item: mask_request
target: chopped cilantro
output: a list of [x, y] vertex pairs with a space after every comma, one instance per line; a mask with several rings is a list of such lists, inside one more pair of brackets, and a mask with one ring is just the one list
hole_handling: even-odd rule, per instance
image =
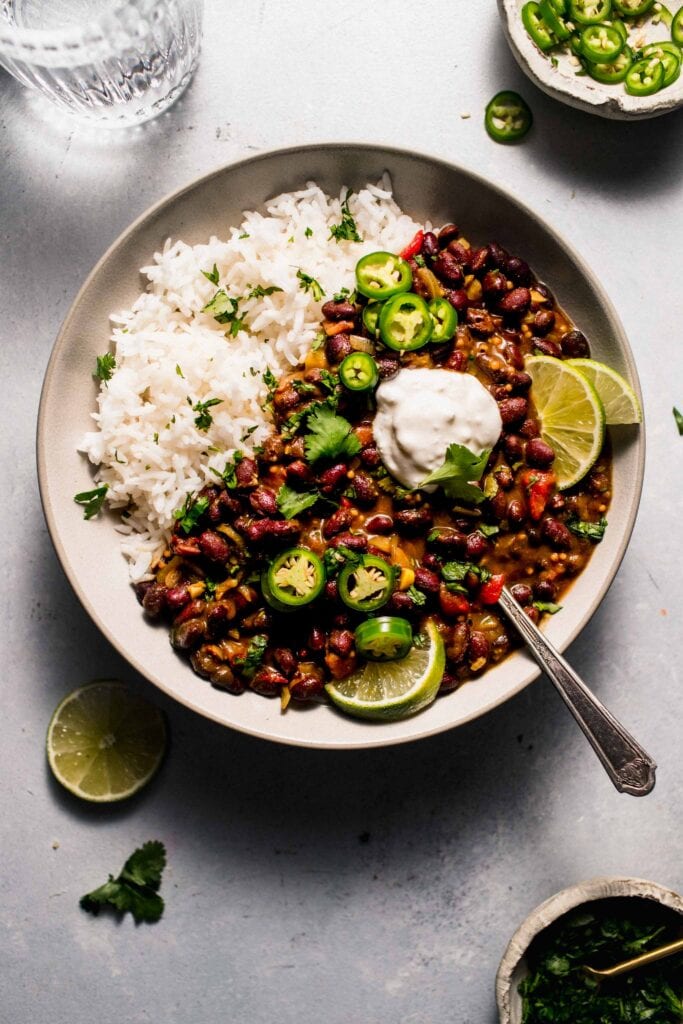
[[282, 288], [273, 285], [265, 287], [257, 285], [248, 292], [247, 299], [260, 298], [271, 295], [275, 293], [282, 292]]
[[109, 485], [106, 483], [99, 487], [89, 491], [79, 493], [74, 496], [74, 501], [79, 504], [85, 506], [84, 511], [84, 519], [89, 520], [94, 517], [101, 511]]
[[425, 605], [427, 598], [425, 594], [413, 585], [411, 585], [407, 591], [408, 596], [410, 596], [416, 606], [421, 607]]
[[491, 450], [486, 450], [479, 456], [474, 455], [466, 446], [455, 443], [448, 446], [444, 464], [423, 480], [420, 486], [423, 487], [428, 484], [439, 484], [448, 498], [460, 500], [478, 504], [485, 500], [485, 495], [482, 489], [474, 485], [473, 481], [479, 481], [485, 469]]
[[301, 492], [297, 491], [283, 483], [278, 492], [276, 498], [277, 507], [285, 519], [293, 519], [305, 510], [313, 506], [318, 499], [319, 496], [317, 491], [305, 491]]
[[673, 407], [673, 415], [675, 419], [679, 435], [683, 435], [683, 414], [675, 407]]
[[362, 242], [363, 240], [359, 234], [357, 228], [356, 223], [350, 212], [349, 205], [349, 199], [352, 194], [352, 190], [348, 190], [344, 200], [341, 205], [341, 223], [331, 226], [329, 238], [338, 242], [345, 240], [356, 242]]
[[217, 583], [205, 576], [204, 583], [204, 587], [205, 587], [203, 595], [204, 599], [208, 601], [214, 599], [216, 591]]
[[244, 430], [240, 438], [241, 442], [245, 442], [258, 428], [258, 424], [254, 424]]
[[303, 396], [314, 393], [316, 389], [314, 384], [298, 379], [294, 379], [291, 383], [293, 388], [299, 395]]
[[531, 605], [540, 612], [544, 613], [555, 614], [561, 610], [562, 606], [559, 604], [552, 602], [534, 601]]
[[209, 271], [201, 270], [203, 276], [213, 284], [217, 286], [219, 282], [219, 273], [215, 262], [212, 269], [213, 270]]
[[426, 266], [424, 257], [420, 254], [416, 254], [413, 258], [418, 267], [424, 268]]
[[210, 314], [219, 324], [230, 324], [230, 335], [235, 337], [243, 325], [243, 318], [239, 317], [239, 300], [227, 295], [227, 293], [221, 288], [214, 296], [212, 300], [203, 307], [201, 311]]
[[184, 379], [184, 375], [181, 368], [179, 364], [176, 364], [175, 371], [177, 375], [183, 379]]
[[125, 863], [118, 877], [110, 875], [108, 881], [98, 888], [80, 898], [80, 907], [96, 916], [103, 905], [109, 905], [122, 913], [131, 912], [136, 923], [145, 922], [150, 923], [158, 921], [164, 911], [164, 901], [158, 893], [166, 860], [165, 848], [161, 842], [151, 841], [136, 849]]
[[326, 369], [322, 369], [320, 372], [320, 379], [319, 384], [331, 394], [335, 392], [339, 382], [339, 378], [338, 374]]
[[211, 398], [204, 402], [197, 401], [192, 407], [192, 411], [198, 414], [195, 418], [194, 422], [198, 429], [202, 431], [207, 431], [213, 421], [213, 417], [209, 411], [209, 408], [222, 403], [223, 400], [216, 398]]
[[309, 238], [313, 236], [313, 232], [311, 228], [307, 226], [304, 233], [306, 238]]
[[206, 512], [209, 506], [210, 502], [209, 498], [204, 496], [194, 499], [192, 495], [188, 495], [182, 508], [174, 510], [173, 517], [178, 523], [183, 532], [188, 535], [197, 524], [202, 515]]
[[104, 355], [96, 357], [96, 369], [93, 376], [97, 379], [105, 383], [110, 380], [116, 367], [116, 361], [113, 353], [105, 353]]
[[306, 422], [309, 416], [318, 409], [326, 409], [334, 411], [338, 403], [338, 394], [333, 394], [322, 400], [313, 401], [301, 409], [291, 414], [287, 419], [281, 428], [281, 432], [284, 437], [289, 438], [293, 437], [302, 427]]
[[238, 237], [238, 239], [245, 239], [250, 237], [249, 233], [245, 232], [242, 232]]
[[250, 640], [246, 656], [235, 658], [234, 664], [246, 678], [251, 678], [261, 663], [268, 643], [268, 639], [267, 635], [257, 634]]
[[481, 532], [484, 537], [489, 537], [497, 535], [500, 531], [499, 526], [491, 524], [480, 523], [477, 528]]
[[583, 521], [578, 518], [574, 518], [567, 521], [567, 526], [575, 535], [589, 539], [595, 543], [599, 543], [603, 538], [608, 524], [606, 518], [602, 517], [599, 522], [595, 523], [587, 521]]
[[491, 572], [484, 567], [473, 563], [452, 561], [443, 564], [441, 568], [442, 577], [448, 586], [448, 589], [458, 593], [466, 593], [466, 588], [464, 582], [467, 576], [471, 574], [477, 578], [480, 583], [486, 583], [491, 577]]
[[229, 489], [237, 488], [236, 468], [243, 460], [245, 456], [242, 452], [237, 451], [233, 454], [232, 459], [227, 460], [222, 473], [212, 467], [208, 467], [214, 475], [221, 479], [225, 487]]
[[324, 553], [323, 558], [324, 565], [328, 578], [334, 577], [344, 565], [348, 563], [354, 566], [360, 565], [362, 556], [344, 545], [340, 545], [336, 548], [327, 548]]
[[357, 436], [353, 433], [351, 423], [323, 404], [312, 411], [307, 420], [307, 432], [305, 442], [307, 458], [313, 463], [321, 458], [335, 458], [342, 455], [353, 456], [360, 451], [361, 445]]
[[311, 345], [311, 351], [316, 351], [320, 349], [325, 343], [327, 337], [323, 331], [318, 332], [314, 340]]
[[299, 287], [306, 292], [311, 292], [314, 301], [319, 302], [324, 296], [324, 291], [318, 281], [310, 275], [299, 269], [296, 275], [300, 282]]

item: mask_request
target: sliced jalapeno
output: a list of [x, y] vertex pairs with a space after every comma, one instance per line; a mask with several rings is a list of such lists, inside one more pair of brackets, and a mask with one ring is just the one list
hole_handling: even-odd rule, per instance
[[341, 599], [347, 606], [356, 611], [371, 612], [383, 606], [392, 594], [394, 586], [394, 573], [392, 567], [384, 560], [373, 555], [362, 555], [359, 561], [348, 561], [338, 575], [338, 592]]
[[539, 6], [541, 14], [550, 31], [557, 40], [562, 41], [566, 40], [570, 36], [571, 31], [565, 23], [562, 17], [562, 12], [557, 9], [560, 5], [556, 0], [540, 0]]
[[434, 324], [426, 302], [419, 296], [411, 292], [395, 296], [387, 301], [382, 308], [379, 321], [381, 338], [385, 345], [396, 351], [410, 351], [421, 348], [430, 340]]
[[277, 555], [269, 567], [262, 574], [261, 585], [264, 598], [274, 609], [282, 611], [291, 611], [309, 604], [322, 592], [326, 579], [325, 569], [321, 560], [316, 554], [307, 548], [297, 547], [285, 551]]
[[394, 254], [380, 251], [368, 254], [361, 259], [356, 266], [356, 272], [357, 289], [364, 295], [372, 299], [384, 300], [399, 293], [408, 291], [412, 283], [412, 271], [407, 262]]
[[613, 0], [613, 5], [616, 10], [624, 16], [634, 18], [638, 17], [646, 13], [653, 7], [655, 0]]
[[662, 88], [664, 77], [664, 66], [662, 62], [654, 57], [640, 59], [630, 67], [625, 78], [625, 88], [627, 93], [636, 96], [643, 96], [652, 95]]
[[588, 26], [582, 30], [580, 46], [583, 56], [590, 62], [603, 64], [615, 61], [623, 49], [625, 44], [622, 34], [614, 27], [602, 23]]
[[495, 141], [506, 143], [517, 141], [526, 135], [533, 121], [531, 110], [521, 96], [511, 91], [504, 91], [497, 94], [487, 105], [485, 115], [485, 126], [488, 133]]
[[675, 43], [668, 41], [655, 42], [646, 46], [643, 50], [643, 58], [654, 57], [660, 60], [664, 67], [664, 77], [662, 88], [666, 88], [678, 79], [680, 75], [682, 54], [680, 49]]
[[529, 0], [522, 9], [521, 16], [525, 28], [534, 43], [544, 52], [549, 50], [556, 44], [556, 40], [544, 19], [540, 10], [539, 4], [534, 0]]
[[605, 84], [615, 84], [624, 81], [632, 62], [632, 50], [626, 45], [622, 51], [614, 62], [602, 64], [586, 62], [586, 69], [589, 75], [595, 80]]
[[683, 7], [681, 7], [673, 17], [671, 25], [671, 30], [672, 40], [679, 46], [683, 47]]
[[362, 319], [363, 323], [369, 334], [374, 338], [379, 337], [379, 317], [381, 310], [381, 302], [370, 302], [363, 308]]
[[434, 322], [432, 334], [430, 339], [432, 343], [439, 343], [447, 341], [451, 339], [455, 333], [458, 323], [458, 317], [457, 312], [447, 299], [438, 297], [432, 300], [429, 304], [428, 308]]
[[628, 42], [628, 31], [623, 21], [616, 19], [612, 19], [611, 24], [617, 31], [621, 34], [625, 44]]
[[612, 0], [570, 0], [570, 19], [577, 24], [582, 26], [599, 23], [608, 20], [612, 11]]
[[359, 655], [369, 660], [384, 661], [395, 660], [405, 657], [411, 649], [413, 638], [412, 628], [409, 622], [404, 618], [392, 616], [382, 616], [373, 619], [369, 619], [359, 625], [355, 632], [355, 647]]
[[357, 392], [369, 390], [377, 384], [379, 377], [378, 367], [374, 359], [367, 353], [359, 351], [350, 354], [344, 358], [340, 366], [339, 374], [342, 384], [349, 390]]

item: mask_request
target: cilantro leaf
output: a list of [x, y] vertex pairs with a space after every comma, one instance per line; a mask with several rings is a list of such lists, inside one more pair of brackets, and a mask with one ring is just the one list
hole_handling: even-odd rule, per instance
[[443, 564], [441, 568], [442, 577], [447, 584], [449, 589], [455, 592], [462, 593], [466, 593], [466, 588], [464, 582], [467, 576], [471, 574], [477, 578], [480, 583], [486, 583], [491, 577], [491, 572], [483, 566], [472, 563], [451, 561]]
[[305, 230], [304, 234], [306, 238], [310, 238], [313, 234], [313, 230], [309, 227], [308, 226]]
[[219, 273], [215, 262], [212, 269], [213, 270], [209, 271], [201, 270], [203, 276], [213, 284], [217, 286], [219, 282]]
[[341, 205], [341, 222], [337, 225], [333, 225], [330, 230], [330, 234], [329, 238], [337, 241], [338, 243], [343, 240], [358, 242], [364, 241], [357, 231], [356, 223], [350, 212], [349, 205], [349, 199], [352, 194], [352, 190], [348, 190], [344, 200]]
[[105, 483], [101, 486], [92, 490], [78, 493], [74, 497], [75, 502], [85, 506], [84, 513], [84, 519], [89, 520], [94, 517], [101, 511], [109, 485]]
[[247, 299], [258, 298], [269, 296], [275, 293], [282, 292], [283, 288], [272, 285], [264, 288], [263, 286], [258, 285], [251, 289], [247, 296]]
[[311, 351], [317, 351], [325, 344], [327, 336], [322, 331], [317, 333], [316, 337], [311, 344]]
[[481, 532], [484, 537], [489, 537], [497, 535], [500, 531], [500, 527], [492, 524], [480, 523], [477, 528]]
[[352, 456], [358, 453], [361, 447], [360, 441], [352, 431], [352, 426], [349, 421], [333, 412], [329, 407], [323, 404], [312, 411], [307, 420], [307, 432], [305, 440], [306, 454], [309, 461], [314, 462], [321, 458], [333, 458], [343, 455]]
[[96, 369], [93, 375], [95, 378], [105, 383], [110, 380], [116, 367], [116, 361], [113, 353], [105, 353], [104, 355], [96, 357]]
[[673, 407], [673, 413], [678, 431], [679, 435], [683, 435], [683, 414], [675, 407]]
[[531, 605], [540, 612], [543, 612], [551, 614], [555, 614], [561, 610], [562, 606], [559, 604], [552, 602], [534, 601]]
[[203, 307], [201, 312], [210, 313], [216, 321], [221, 324], [230, 324], [230, 335], [235, 337], [243, 325], [244, 319], [239, 316], [239, 300], [230, 296], [221, 288], [214, 296], [212, 300]]
[[597, 523], [587, 521], [583, 521], [578, 518], [573, 518], [567, 521], [567, 526], [575, 535], [589, 539], [595, 543], [599, 543], [603, 539], [608, 523], [606, 517], [602, 517]]
[[102, 906], [108, 905], [112, 906], [121, 913], [130, 912], [137, 923], [144, 922], [152, 923], [160, 919], [164, 909], [164, 901], [158, 893], [164, 868], [166, 864], [166, 857], [164, 845], [157, 841], [151, 841], [136, 849], [126, 862], [119, 876], [115, 878], [111, 875], [106, 883], [80, 898], [80, 905], [84, 910], [97, 915]]
[[324, 296], [324, 291], [318, 281], [310, 275], [299, 269], [296, 275], [300, 282], [299, 288], [307, 292], [311, 292], [314, 301], [319, 302]]
[[192, 407], [192, 411], [199, 413], [195, 418], [194, 422], [198, 429], [202, 431], [207, 431], [213, 421], [213, 417], [209, 411], [209, 408], [222, 403], [223, 399], [213, 398], [203, 402], [197, 401]]
[[212, 467], [208, 467], [214, 475], [221, 479], [224, 485], [228, 489], [233, 489], [237, 487], [236, 467], [241, 463], [245, 456], [243, 452], [237, 451], [233, 454], [232, 459], [227, 460], [222, 473]]
[[298, 492], [284, 483], [280, 488], [276, 496], [276, 503], [279, 510], [285, 519], [291, 519], [296, 517], [302, 512], [315, 504], [319, 496], [317, 491], [310, 491]]
[[425, 594], [412, 585], [408, 588], [407, 593], [411, 598], [416, 606], [421, 607], [425, 605], [427, 598]]
[[192, 495], [188, 495], [182, 508], [174, 510], [172, 514], [174, 519], [178, 522], [180, 527], [187, 536], [197, 524], [202, 515], [207, 511], [211, 500], [205, 496], [194, 499]]
[[246, 656], [234, 658], [234, 665], [240, 670], [242, 674], [248, 678], [254, 675], [255, 671], [261, 664], [268, 642], [268, 636], [259, 634], [254, 636], [250, 641]]
[[328, 578], [334, 577], [344, 565], [349, 564], [353, 566], [359, 566], [362, 560], [362, 556], [344, 545], [340, 545], [336, 548], [327, 548], [324, 553], [323, 558], [324, 565]]
[[474, 481], [479, 481], [485, 469], [491, 450], [486, 450], [479, 456], [474, 455], [466, 446], [455, 443], [448, 446], [444, 464], [425, 478], [420, 485], [439, 484], [448, 498], [460, 500], [478, 504], [485, 500], [485, 495], [481, 488], [474, 486]]
[[282, 426], [281, 431], [282, 436], [286, 438], [291, 438], [298, 432], [311, 414], [318, 409], [325, 409], [334, 411], [337, 407], [338, 401], [338, 397], [336, 393], [323, 400], [315, 400], [290, 415]]

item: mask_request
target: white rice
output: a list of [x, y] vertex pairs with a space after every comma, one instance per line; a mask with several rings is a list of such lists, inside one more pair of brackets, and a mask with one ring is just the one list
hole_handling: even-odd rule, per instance
[[[328, 299], [343, 288], [354, 289], [354, 268], [360, 256], [378, 249], [399, 252], [420, 228], [394, 202], [387, 176], [378, 186], [370, 185], [350, 197], [350, 207], [363, 243], [330, 240], [330, 227], [341, 221], [341, 204], [347, 190], [332, 199], [312, 182], [299, 192], [282, 194], [268, 204], [266, 215], [250, 211], [225, 241], [212, 236], [208, 243], [192, 247], [180, 240], [167, 243], [142, 272], [151, 282], [129, 310], [112, 316], [112, 339], [116, 368], [110, 380], [101, 386], [94, 418], [98, 428], [85, 436], [79, 450], [98, 466], [97, 481], [108, 484], [107, 501], [112, 508], [127, 510], [119, 529], [132, 580], [142, 580], [167, 541], [175, 510], [184, 504], [186, 496], [216, 478], [212, 468], [221, 473], [236, 448], [247, 452], [266, 437], [272, 425], [261, 407], [266, 391], [261, 375], [269, 366], [276, 376], [299, 363], [320, 330], [321, 306], [296, 276], [299, 269], [319, 281]], [[219, 287], [240, 301], [238, 314], [245, 324], [234, 337], [208, 313], [201, 312]], [[209, 409], [213, 421], [207, 431], [198, 430], [192, 405], [215, 398], [221, 401]], [[267, 297], [243, 299], [257, 285], [283, 288]], [[211, 271], [215, 263], [220, 274], [218, 287], [205, 278], [201, 270]]]

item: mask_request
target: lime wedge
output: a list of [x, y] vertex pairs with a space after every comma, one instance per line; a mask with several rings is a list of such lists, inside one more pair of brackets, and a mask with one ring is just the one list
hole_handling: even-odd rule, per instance
[[424, 635], [425, 646], [414, 647], [404, 658], [394, 661], [376, 662], [368, 661], [363, 667], [343, 680], [327, 684], [326, 690], [333, 703], [341, 710], [353, 716], [369, 719], [389, 721], [404, 718], [421, 710], [434, 700], [438, 691], [445, 667], [445, 650], [443, 641], [434, 623], [429, 621]]
[[160, 710], [116, 681], [102, 680], [76, 689], [62, 700], [55, 711], [48, 727], [46, 745], [49, 765], [58, 781], [75, 795], [92, 802], [110, 802], [124, 799], [136, 792], [150, 780], [160, 765], [166, 746], [166, 726]]
[[605, 410], [606, 424], [611, 425], [642, 423], [642, 412], [637, 396], [626, 380], [608, 365], [591, 359], [584, 358], [568, 359], [567, 363], [583, 374], [590, 382], [596, 390]]
[[605, 413], [597, 391], [585, 376], [566, 361], [546, 356], [531, 356], [526, 359], [525, 368], [532, 378], [531, 396], [537, 411], [542, 438], [554, 449], [556, 455], [553, 467], [559, 489], [569, 488], [581, 480], [593, 465], [600, 454], [604, 438]]

